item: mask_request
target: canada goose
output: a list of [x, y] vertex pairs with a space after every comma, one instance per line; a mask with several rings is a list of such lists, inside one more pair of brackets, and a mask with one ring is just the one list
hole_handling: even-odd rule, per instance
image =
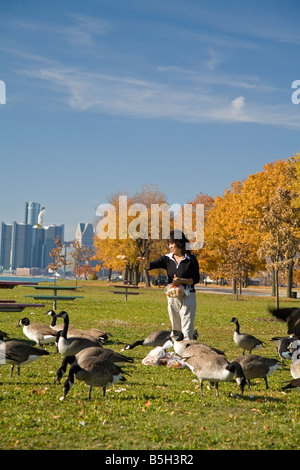
[[214, 383], [216, 390], [216, 396], [219, 396], [218, 387], [218, 383], [231, 380], [235, 373], [236, 379], [242, 393], [243, 393], [246, 382], [242, 369], [239, 363], [235, 362], [229, 362], [224, 356], [211, 351], [205, 350], [194, 345], [192, 345], [185, 349], [184, 354], [182, 358], [194, 374], [199, 380], [201, 397], [203, 394], [203, 390], [202, 386], [204, 380], [208, 380], [211, 384]]
[[[48, 310], [45, 314], [51, 316], [51, 322], [50, 327], [57, 332], [62, 330], [64, 326], [63, 324], [57, 324], [57, 318], [55, 313], [54, 310]], [[69, 329], [73, 328], [70, 325], [69, 324]]]
[[233, 337], [235, 344], [239, 347], [243, 349], [243, 353], [244, 355], [247, 349], [251, 355], [252, 351], [264, 346], [265, 343], [257, 338], [249, 334], [244, 333], [240, 333], [239, 324], [237, 318], [233, 317], [230, 322], [235, 322], [236, 326], [236, 328]]
[[54, 343], [56, 338], [56, 332], [47, 325], [40, 323], [30, 323], [29, 319], [26, 317], [20, 320], [17, 326], [19, 327], [23, 327], [23, 333], [31, 340], [37, 343], [41, 348], [45, 344]]
[[166, 330], [158, 330], [151, 332], [144, 340], [138, 340], [131, 344], [127, 344], [120, 350], [122, 351], [132, 349], [139, 345], [144, 346], [153, 346], [151, 347], [163, 346], [170, 338], [170, 331]]
[[192, 345], [196, 345], [203, 348], [208, 350], [213, 351], [218, 354], [224, 355], [224, 352], [218, 349], [209, 346], [197, 340], [184, 340], [184, 337], [182, 332], [177, 330], [172, 330], [170, 337], [173, 343], [174, 349], [177, 355], [178, 354], [181, 358], [186, 348], [191, 346]]
[[298, 379], [294, 379], [287, 384], [286, 386], [282, 387], [282, 390], [295, 389], [299, 394], [300, 392], [300, 378], [296, 378]]
[[48, 351], [34, 347], [24, 342], [16, 340], [9, 340], [4, 342], [2, 333], [0, 335], [0, 365], [11, 364], [10, 376], [13, 377], [13, 372], [14, 366], [17, 366], [17, 374], [20, 375], [20, 369], [21, 365], [30, 363], [36, 360], [40, 357], [44, 355], [49, 355]]
[[300, 347], [298, 347], [293, 353], [292, 358], [292, 362], [290, 367], [290, 371], [293, 378], [294, 379], [300, 378]]
[[[131, 344], [127, 344], [120, 350], [122, 351], [135, 348], [135, 347], [139, 345], [146, 346], [150, 346], [155, 347], [160, 346], [162, 347], [170, 338], [171, 331], [167, 330], [156, 330], [152, 332], [143, 340], [138, 340]], [[193, 333], [193, 339], [197, 340], [198, 336], [198, 333], [196, 329], [195, 329]]]
[[96, 340], [82, 336], [69, 336], [68, 332], [69, 324], [69, 316], [66, 311], [62, 311], [56, 316], [59, 318], [63, 318], [64, 322], [64, 326], [63, 330], [56, 332], [56, 338], [57, 348], [59, 352], [64, 356], [75, 355], [81, 350], [88, 347], [101, 347], [101, 343]]
[[90, 400], [92, 387], [102, 387], [103, 391], [103, 397], [105, 396], [106, 388], [112, 385], [118, 381], [127, 381], [123, 374], [126, 374], [121, 368], [112, 362], [107, 360], [103, 360], [94, 357], [94, 361], [90, 358], [82, 362], [81, 366], [75, 363], [70, 369], [69, 374], [64, 384], [64, 395], [59, 399], [64, 400], [67, 394], [74, 383], [74, 375], [79, 380], [85, 382], [89, 387], [88, 399]]
[[[80, 329], [76, 328], [73, 326], [69, 325], [68, 330], [69, 337], [70, 336], [82, 336], [90, 338], [90, 339], [99, 341], [103, 343], [107, 342], [108, 338], [108, 336], [113, 336], [109, 333], [103, 331], [96, 328], [92, 328], [88, 330]], [[61, 324], [57, 324], [56, 319], [57, 321], [57, 316], [54, 311], [55, 310], [49, 310], [46, 314], [51, 316], [52, 317], [52, 321], [51, 322], [50, 327], [56, 331], [60, 331], [65, 327]]]
[[278, 308], [280, 309], [273, 308], [269, 308], [269, 312], [276, 318], [279, 320], [287, 323], [287, 335], [293, 335], [300, 340], [300, 308], [288, 307], [285, 308]]
[[248, 389], [250, 389], [250, 380], [257, 378], [264, 378], [267, 390], [269, 388], [267, 378], [276, 371], [281, 364], [275, 359], [270, 358], [252, 354], [241, 356], [234, 360], [234, 361], [239, 363], [241, 366], [247, 382], [248, 384]]
[[280, 358], [284, 361], [285, 359], [290, 361], [292, 357], [292, 353], [289, 347], [294, 338], [290, 337], [284, 337], [276, 336], [271, 338], [271, 341], [275, 342], [277, 346], [277, 352]]
[[80, 351], [75, 355], [70, 356], [66, 356], [63, 360], [61, 367], [57, 370], [57, 374], [56, 376], [55, 383], [60, 381], [67, 369], [68, 364], [72, 365], [76, 363], [76, 364], [81, 365], [85, 361], [89, 359], [94, 360], [94, 358], [100, 358], [103, 360], [108, 360], [119, 366], [124, 365], [127, 363], [133, 363], [134, 359], [121, 354], [110, 349], [105, 349], [101, 347], [89, 347]]

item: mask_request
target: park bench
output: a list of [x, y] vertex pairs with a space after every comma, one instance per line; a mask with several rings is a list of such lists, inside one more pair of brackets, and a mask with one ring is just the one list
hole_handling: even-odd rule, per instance
[[141, 293], [139, 292], [132, 292], [131, 288], [132, 289], [139, 289], [139, 286], [137, 286], [126, 284], [121, 285], [119, 284], [115, 284], [117, 285], [112, 285], [110, 286], [119, 289], [124, 289], [122, 290], [114, 290], [109, 292], [113, 292], [115, 294], [121, 294], [125, 295], [125, 300], [127, 303], [127, 296], [130, 295], [138, 295]]
[[34, 286], [35, 289], [42, 290], [53, 290], [53, 294], [33, 294], [25, 296], [27, 297], [32, 297], [36, 300], [53, 300], [53, 310], [56, 310], [58, 300], [68, 301], [72, 301], [77, 299], [79, 298], [83, 298], [83, 296], [73, 295], [62, 295], [57, 293], [65, 290], [72, 291], [82, 287], [80, 286], [63, 286], [53, 285], [45, 286], [47, 285], [44, 286]]
[[[20, 312], [27, 308], [42, 308], [46, 305], [43, 304], [23, 303], [18, 303], [14, 300], [10, 299], [0, 299], [0, 312]], [[12, 289], [17, 286], [21, 285], [22, 286], [37, 286], [37, 283], [33, 282], [19, 281], [0, 281], [0, 289]]]
[[28, 303], [18, 303], [14, 301], [8, 300], [7, 301], [3, 300], [1, 301], [0, 302], [0, 312], [21, 312], [26, 308], [42, 308], [46, 306], [44, 304]]

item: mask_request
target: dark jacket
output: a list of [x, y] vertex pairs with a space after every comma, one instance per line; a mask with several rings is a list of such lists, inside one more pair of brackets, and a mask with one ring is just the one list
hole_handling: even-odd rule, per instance
[[172, 254], [168, 254], [160, 257], [156, 260], [152, 262], [150, 262], [150, 266], [149, 270], [162, 268], [167, 270], [168, 282], [171, 284], [175, 274], [179, 278], [186, 278], [184, 279], [192, 278], [194, 282], [191, 286], [191, 292], [195, 291], [194, 285], [198, 283], [200, 279], [199, 272], [199, 267], [197, 259], [194, 255], [186, 255], [184, 259], [180, 261], [178, 266]]

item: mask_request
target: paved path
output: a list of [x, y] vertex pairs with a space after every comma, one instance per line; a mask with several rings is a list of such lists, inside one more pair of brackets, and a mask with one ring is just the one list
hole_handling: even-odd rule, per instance
[[[220, 294], [227, 294], [236, 295], [233, 292], [232, 287], [220, 287], [208, 286], [196, 285], [194, 289], [198, 292], [202, 292]], [[271, 288], [254, 288], [249, 287], [242, 289], [242, 295], [249, 296], [264, 296], [271, 297]], [[279, 292], [280, 297], [286, 297], [286, 288], [281, 288]], [[293, 290], [297, 292], [297, 297], [300, 298], [300, 293], [295, 289]]]

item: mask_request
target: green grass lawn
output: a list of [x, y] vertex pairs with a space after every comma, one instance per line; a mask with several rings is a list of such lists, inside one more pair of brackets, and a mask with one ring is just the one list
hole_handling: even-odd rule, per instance
[[[265, 389], [264, 379], [254, 380], [250, 391], [246, 388], [242, 396], [235, 381], [219, 384], [220, 397], [215, 397], [215, 390], [204, 387], [204, 397], [200, 396], [198, 385], [189, 369], [173, 369], [162, 366], [144, 366], [141, 360], [151, 351], [150, 347], [138, 347], [125, 353], [135, 358], [135, 363], [125, 368], [130, 374], [125, 382], [120, 382], [109, 388], [104, 399], [101, 389], [93, 389], [91, 402], [87, 400], [89, 387], [77, 380], [63, 403], [59, 400], [63, 393], [63, 379], [60, 385], [54, 383], [55, 376], [62, 359], [53, 345], [45, 347], [51, 354], [21, 368], [21, 375], [10, 378], [10, 364], [0, 367], [0, 449], [5, 450], [212, 450], [299, 450], [300, 443], [298, 414], [300, 397], [296, 392], [283, 393], [281, 389], [283, 382], [291, 379], [288, 361], [269, 378], [269, 390]], [[130, 296], [126, 304], [123, 295], [115, 295], [110, 292], [111, 288], [98, 282], [84, 281], [79, 293], [85, 297], [72, 302], [59, 302], [57, 311], [67, 310], [72, 324], [82, 328], [97, 327], [105, 329], [113, 334], [108, 347], [118, 351], [127, 343], [143, 338], [156, 329], [170, 329], [165, 296], [162, 288], [141, 289], [141, 295]], [[234, 296], [202, 293], [197, 293], [198, 306], [195, 326], [199, 333], [199, 340], [224, 350], [230, 361], [242, 353], [233, 342], [234, 324], [229, 322], [234, 315], [240, 322], [241, 330], [255, 335], [267, 343], [265, 349], [260, 349], [257, 353], [270, 357], [278, 357], [274, 345], [270, 340], [274, 335], [286, 335], [286, 325], [273, 319], [266, 308], [275, 303], [273, 298], [243, 296], [237, 301]], [[27, 340], [21, 329], [16, 327], [19, 319], [26, 316], [33, 322], [51, 323], [45, 313], [53, 305], [47, 301], [45, 308], [34, 310], [34, 316], [29, 308], [20, 313], [0, 313], [0, 329], [9, 333], [11, 338]], [[32, 293], [32, 288], [18, 287], [12, 290], [1, 291], [2, 297], [24, 301], [24, 295]], [[298, 305], [297, 300], [281, 300], [281, 305]]]

